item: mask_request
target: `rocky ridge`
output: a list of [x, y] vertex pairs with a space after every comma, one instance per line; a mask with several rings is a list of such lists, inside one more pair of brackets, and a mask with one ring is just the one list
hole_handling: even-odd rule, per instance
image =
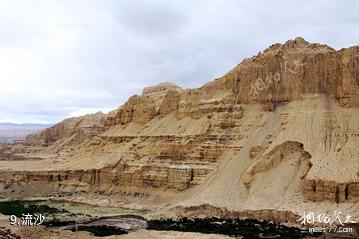
[[140, 205], [155, 205], [159, 208], [169, 205], [175, 208], [188, 208], [208, 205], [233, 211], [249, 210], [289, 211], [300, 214], [304, 210], [330, 210], [338, 206], [343, 210], [359, 216], [359, 146], [359, 47], [355, 46], [337, 51], [329, 46], [309, 43], [300, 37], [282, 44], [275, 44], [252, 58], [246, 59], [225, 75], [196, 89], [183, 89], [171, 83], [165, 83], [144, 89], [142, 95], [133, 96], [123, 105], [109, 115], [97, 114], [66, 120], [36, 135], [31, 136], [11, 154], [20, 154], [24, 157], [37, 157], [43, 160], [15, 162], [10, 160], [0, 162], [2, 197], [47, 196], [55, 194], [79, 196], [83, 193], [106, 195], [115, 201]]

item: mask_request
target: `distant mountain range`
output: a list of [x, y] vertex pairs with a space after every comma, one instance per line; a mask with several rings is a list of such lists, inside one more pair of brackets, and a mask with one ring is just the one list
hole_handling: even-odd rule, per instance
[[51, 124], [43, 124], [29, 123], [19, 124], [11, 123], [5, 122], [7, 123], [0, 123], [0, 143], [6, 143], [11, 142], [15, 140], [24, 140], [27, 135], [38, 132], [45, 128], [48, 128], [52, 126]]
[[6, 122], [4, 123], [0, 123], [0, 129], [37, 129], [48, 128], [52, 126], [51, 124], [45, 124], [29, 123], [19, 124]]

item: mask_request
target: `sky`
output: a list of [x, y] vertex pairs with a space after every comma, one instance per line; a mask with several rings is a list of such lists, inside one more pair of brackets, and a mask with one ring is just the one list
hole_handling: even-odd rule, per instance
[[29, 123], [55, 123], [66, 118], [100, 111], [107, 112], [116, 108], [122, 104], [132, 95], [141, 93], [143, 88], [163, 82], [172, 82], [184, 88], [199, 87], [209, 81], [221, 76], [239, 63], [245, 58], [250, 57], [274, 43], [283, 43], [298, 36], [304, 37], [307, 41], [327, 44], [337, 49], [359, 44], [359, 0], [303, 0], [299, 1], [277, 0], [193, 0], [189, 1], [177, 0], [33, 0], [0, 0], [0, 122]]

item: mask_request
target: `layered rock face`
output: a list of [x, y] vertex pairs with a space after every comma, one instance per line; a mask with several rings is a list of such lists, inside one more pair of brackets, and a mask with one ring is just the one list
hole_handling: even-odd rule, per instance
[[[164, 84], [144, 91], [143, 95], [131, 97], [127, 103], [121, 107], [115, 118], [108, 117], [108, 126], [121, 123], [136, 122], [147, 122], [159, 114], [164, 115], [179, 109], [179, 113], [183, 116], [193, 112], [193, 117], [200, 117], [201, 113], [208, 113], [214, 106], [218, 107], [222, 103], [227, 103], [231, 105], [244, 103], [245, 104], [262, 103], [265, 108], [272, 110], [272, 104], [301, 100], [306, 94], [323, 94], [331, 96], [338, 100], [339, 104], [344, 107], [359, 106], [358, 96], [359, 92], [358, 71], [359, 57], [359, 47], [353, 47], [337, 51], [327, 45], [311, 44], [299, 37], [294, 40], [290, 40], [284, 44], [275, 44], [254, 57], [246, 59], [224, 76], [209, 83], [198, 89], [181, 91], [178, 87], [172, 86], [168, 87]], [[156, 105], [150, 94], [161, 95], [161, 103]]]
[[0, 196], [14, 197], [35, 196], [49, 196], [74, 195], [84, 193], [117, 193], [127, 187], [136, 187], [140, 188], [151, 187], [166, 187], [181, 191], [191, 186], [195, 185], [209, 172], [204, 168], [198, 168], [196, 169], [183, 167], [181, 168], [176, 167], [146, 166], [139, 166], [119, 164], [115, 167], [107, 167], [99, 169], [81, 170], [34, 171], [30, 172], [19, 171], [7, 172], [2, 173], [0, 180], [1, 189], [5, 192]]
[[324, 94], [332, 96], [337, 99], [342, 106], [358, 106], [358, 81], [359, 47], [353, 47], [337, 51], [325, 45], [315, 44], [310, 44], [300, 37], [283, 44], [275, 44], [256, 56], [245, 60], [221, 79], [232, 88], [235, 94], [238, 94], [239, 101], [245, 103], [251, 103], [258, 102], [263, 103], [270, 102], [274, 103], [285, 102], [302, 99], [304, 94]]
[[76, 144], [77, 143], [82, 143], [94, 136], [101, 134], [104, 130], [104, 126], [105, 114], [99, 112], [95, 114], [91, 114], [79, 117], [70, 118], [63, 121], [57, 124], [50, 128], [46, 129], [38, 134], [29, 135], [26, 139], [25, 144], [30, 145], [41, 145], [48, 146], [56, 142], [68, 140], [69, 138], [73, 139], [70, 143]]
[[[55, 191], [101, 193], [107, 192], [114, 201], [116, 192], [130, 188], [140, 196], [144, 193], [163, 197], [155, 202], [181, 208], [191, 208], [195, 211], [203, 205], [234, 211], [247, 210], [249, 215], [258, 215], [249, 211], [271, 212], [278, 210], [286, 213], [287, 217], [279, 213], [275, 219], [288, 218], [292, 221], [294, 214], [288, 211], [301, 212], [307, 210], [330, 210], [338, 206], [354, 214], [358, 211], [355, 206], [359, 198], [359, 47], [353, 47], [337, 51], [326, 45], [310, 44], [300, 37], [285, 43], [273, 45], [256, 56], [245, 60], [225, 75], [197, 89], [184, 90], [174, 84], [166, 83], [144, 89], [142, 95], [133, 96], [123, 105], [107, 116], [99, 114], [66, 120], [37, 135], [29, 137], [25, 143], [29, 148], [40, 145], [40, 149], [23, 151], [23, 157], [41, 156], [44, 160], [31, 162], [0, 161], [0, 177], [4, 197], [11, 195], [11, 191], [32, 193], [28, 185], [53, 185], [33, 192], [42, 195]], [[121, 194], [116, 199], [121, 200], [127, 196]]]
[[166, 115], [178, 109], [179, 101], [180, 94], [181, 88], [171, 83], [162, 83], [157, 86], [145, 88], [141, 96], [136, 95], [131, 97], [117, 112], [115, 116], [111, 117], [112, 116], [107, 117], [105, 124], [107, 127], [120, 124], [125, 124], [130, 122], [141, 123], [146, 123], [150, 121], [155, 117], [159, 115]]

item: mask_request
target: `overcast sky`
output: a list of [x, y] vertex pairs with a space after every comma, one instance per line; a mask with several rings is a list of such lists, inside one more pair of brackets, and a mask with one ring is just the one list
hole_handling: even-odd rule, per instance
[[146, 1], [124, 0], [42, 0], [0, 0], [0, 122], [19, 122], [54, 123], [66, 117], [95, 112], [99, 110], [106, 111], [114, 109], [126, 101], [129, 96], [141, 93], [143, 87], [166, 81], [173, 82], [184, 88], [198, 87], [206, 82], [222, 75], [239, 63], [244, 58], [252, 56], [274, 43], [284, 41], [300, 36], [304, 37], [307, 41], [325, 43], [337, 49], [359, 44], [359, 1], [328, 0], [292, 1], [284, 0], [280, 1], [202, 0], [150, 0]]

